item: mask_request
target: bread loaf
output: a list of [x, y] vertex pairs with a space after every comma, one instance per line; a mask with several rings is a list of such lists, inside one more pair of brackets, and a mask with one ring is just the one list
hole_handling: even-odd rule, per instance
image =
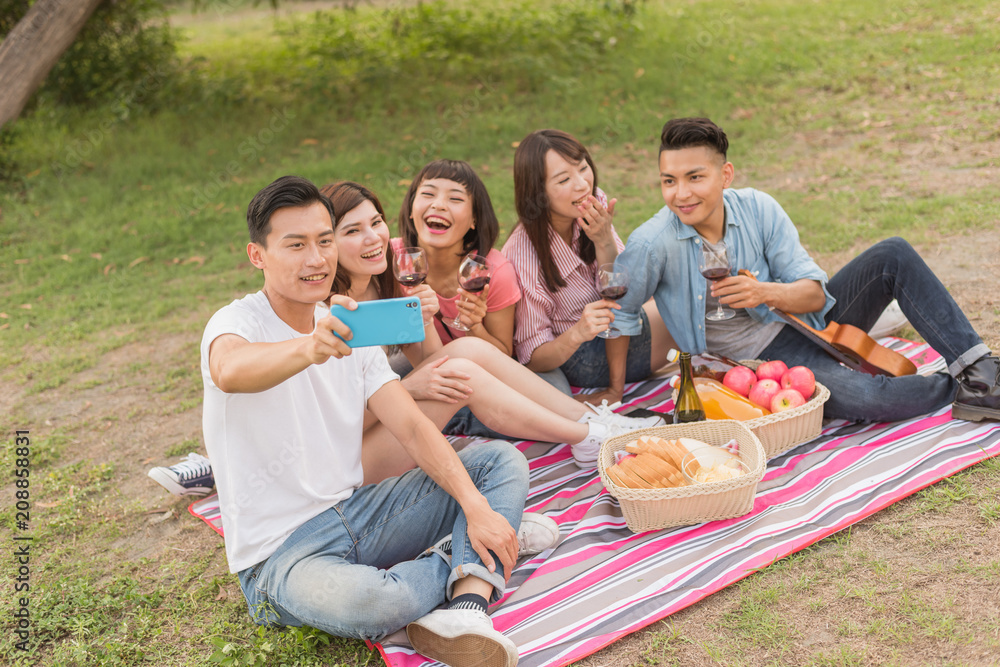
[[[606, 470], [607, 475], [616, 486], [649, 489], [687, 486], [689, 477], [697, 482], [718, 481], [742, 474], [737, 457], [724, 450], [695, 439], [683, 437], [676, 440], [669, 440], [653, 436], [643, 436], [626, 444], [625, 451], [635, 456], [628, 456]], [[689, 452], [709, 447], [713, 455], [702, 461], [697, 457], [687, 461], [687, 477], [681, 470], [682, 463]], [[720, 453], [722, 459], [733, 459], [720, 462]]]

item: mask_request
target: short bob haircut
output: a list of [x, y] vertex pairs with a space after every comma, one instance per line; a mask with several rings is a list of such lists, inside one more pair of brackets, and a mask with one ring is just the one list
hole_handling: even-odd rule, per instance
[[[591, 194], [596, 195], [598, 183], [598, 172], [591, 156], [585, 146], [568, 133], [553, 129], [543, 129], [531, 133], [520, 142], [514, 155], [514, 185], [515, 205], [520, 224], [523, 226], [541, 264], [542, 275], [548, 289], [553, 293], [566, 286], [566, 281], [559, 273], [551, 253], [550, 234], [551, 215], [549, 202], [546, 191], [546, 155], [552, 149], [570, 162], [577, 163], [585, 159], [593, 175], [593, 190]], [[596, 261], [596, 251], [593, 241], [585, 234], [581, 234], [577, 251], [582, 261], [589, 265]]]
[[[335, 230], [345, 215], [366, 201], [370, 201], [385, 221], [385, 214], [380, 200], [371, 190], [355, 182], [341, 181], [323, 186], [320, 191], [330, 202], [334, 210], [342, 212], [333, 225]], [[392, 270], [394, 259], [391, 242], [386, 250], [387, 270], [375, 277], [375, 284], [379, 298], [387, 298], [403, 296]], [[332, 293], [347, 295], [351, 282], [350, 278], [338, 263], [332, 287]]]
[[485, 255], [492, 249], [499, 235], [499, 223], [486, 187], [470, 165], [466, 161], [447, 160], [443, 159], [433, 161], [424, 166], [411, 183], [402, 204], [399, 216], [399, 230], [405, 247], [418, 247], [419, 243], [415, 225], [411, 215], [412, 208], [418, 189], [424, 181], [434, 179], [447, 179], [460, 183], [472, 198], [472, 210], [475, 227], [465, 234], [462, 255], [472, 252]]
[[256, 194], [248, 205], [247, 214], [247, 224], [251, 242], [266, 248], [266, 241], [271, 229], [270, 222], [271, 217], [277, 210], [285, 208], [303, 207], [318, 203], [322, 204], [329, 212], [332, 226], [335, 218], [335, 210], [328, 199], [323, 195], [310, 180], [291, 175], [278, 178]]
[[695, 147], [707, 147], [719, 153], [725, 162], [728, 149], [728, 139], [724, 131], [708, 118], [693, 117], [672, 119], [665, 124], [661, 133], [661, 143], [659, 151], [672, 150], [678, 150]]

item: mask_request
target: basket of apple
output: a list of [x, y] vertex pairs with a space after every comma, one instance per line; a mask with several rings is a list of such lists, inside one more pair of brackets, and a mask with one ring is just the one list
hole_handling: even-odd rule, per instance
[[763, 415], [743, 421], [761, 441], [767, 458], [771, 458], [795, 446], [818, 436], [822, 429], [823, 406], [830, 396], [829, 390], [816, 381], [813, 372], [805, 366], [788, 367], [780, 360], [765, 361], [751, 360], [739, 362], [744, 365], [730, 369], [724, 376], [722, 384], [760, 408]]

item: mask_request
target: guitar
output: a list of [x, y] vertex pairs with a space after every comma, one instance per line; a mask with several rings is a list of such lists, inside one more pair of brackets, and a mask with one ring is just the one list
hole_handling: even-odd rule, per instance
[[[916, 366], [904, 356], [879, 344], [865, 332], [851, 325], [830, 322], [823, 330], [817, 330], [793, 315], [771, 306], [770, 310], [777, 314], [795, 329], [814, 342], [825, 351], [847, 367], [873, 375], [884, 375], [894, 377], [916, 374]], [[737, 274], [757, 279], [752, 273], [745, 269], [740, 269]]]

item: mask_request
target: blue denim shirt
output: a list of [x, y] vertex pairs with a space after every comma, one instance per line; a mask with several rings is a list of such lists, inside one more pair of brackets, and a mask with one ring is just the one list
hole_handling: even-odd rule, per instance
[[[631, 283], [627, 294], [618, 301], [623, 308], [616, 313], [615, 327], [627, 335], [639, 335], [641, 328], [638, 313], [644, 302], [653, 297], [663, 320], [681, 350], [693, 353], [705, 352], [705, 302], [709, 283], [698, 270], [703, 240], [693, 228], [683, 224], [667, 206], [631, 234], [615, 264], [628, 268]], [[826, 303], [820, 311], [799, 315], [805, 322], [818, 329], [825, 328], [824, 316], [836, 302], [826, 288], [827, 276], [801, 246], [797, 230], [789, 217], [773, 197], [751, 188], [724, 190], [725, 224], [724, 238], [732, 269], [749, 269], [760, 281], [789, 283], [805, 278], [819, 280], [826, 295]], [[751, 318], [760, 323], [784, 321], [762, 304], [747, 311]]]

